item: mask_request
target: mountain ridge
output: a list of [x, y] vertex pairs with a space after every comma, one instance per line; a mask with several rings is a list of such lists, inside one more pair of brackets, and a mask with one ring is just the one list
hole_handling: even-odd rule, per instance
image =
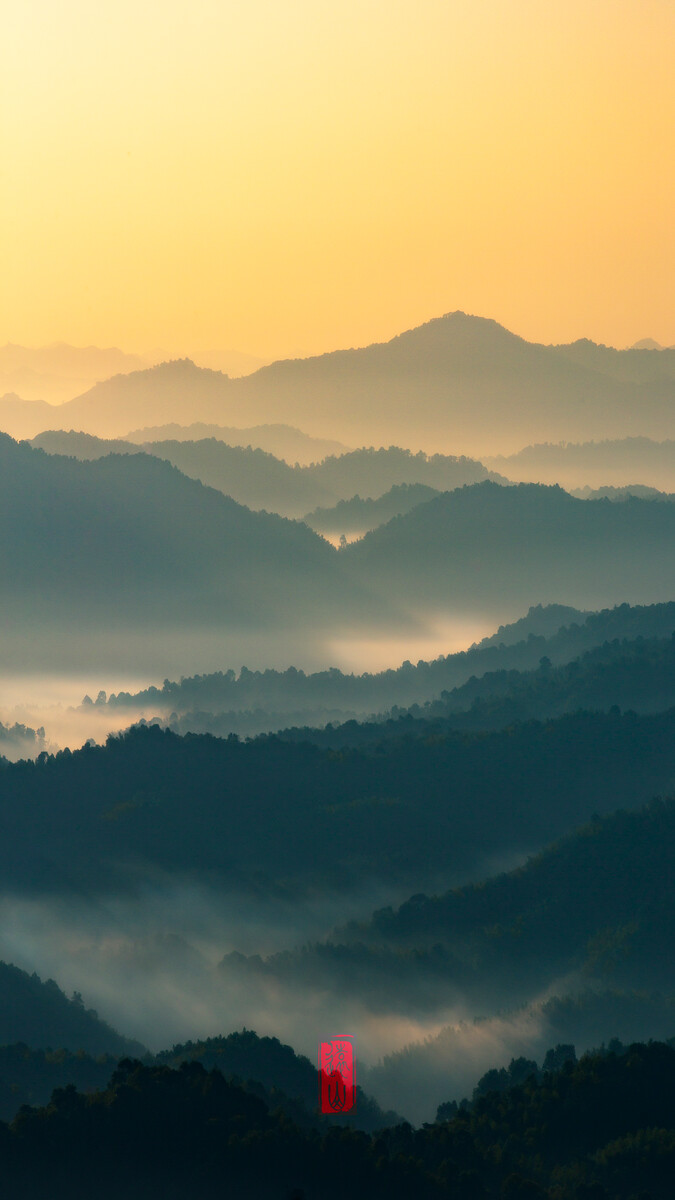
[[492, 319], [457, 312], [438, 317], [385, 342], [299, 359], [278, 360], [245, 377], [234, 380], [184, 359], [106, 381], [61, 406], [60, 421], [89, 432], [119, 436], [134, 427], [180, 421], [185, 414], [186, 388], [190, 391], [191, 419], [229, 424], [244, 418], [254, 423], [285, 421], [298, 425], [309, 435], [348, 441], [401, 440], [416, 447], [425, 443], [454, 452], [478, 454], [491, 450], [517, 449], [525, 440], [641, 433], [675, 437], [675, 351], [623, 351], [577, 343], [558, 348], [526, 341]]

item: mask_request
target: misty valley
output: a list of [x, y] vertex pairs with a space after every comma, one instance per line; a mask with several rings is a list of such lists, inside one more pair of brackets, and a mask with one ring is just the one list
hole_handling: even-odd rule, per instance
[[[0, 398], [0, 1178], [7, 1196], [309, 1199], [340, 1196], [469, 1200], [671, 1200], [675, 1173], [675, 349], [530, 344], [493, 322], [455, 312], [376, 346], [272, 363], [235, 378], [185, 359], [154, 364], [89, 347], [90, 361], [111, 373], [80, 393]], [[348, 1028], [355, 1041], [356, 1106], [349, 1112], [319, 1112], [317, 1046]], [[4, 361], [34, 381], [48, 356], [9, 346]]]

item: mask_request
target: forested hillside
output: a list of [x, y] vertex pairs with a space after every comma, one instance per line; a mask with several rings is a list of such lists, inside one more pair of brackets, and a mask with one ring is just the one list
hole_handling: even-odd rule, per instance
[[57, 1089], [46, 1109], [23, 1109], [11, 1126], [0, 1126], [4, 1152], [0, 1180], [9, 1193], [33, 1199], [48, 1193], [57, 1200], [97, 1195], [105, 1200], [121, 1193], [139, 1200], [179, 1200], [188, 1195], [200, 1200], [222, 1195], [223, 1179], [242, 1193], [262, 1198], [340, 1197], [347, 1188], [353, 1197], [436, 1200], [449, 1196], [462, 1200], [629, 1200], [638, 1195], [657, 1200], [670, 1200], [675, 1162], [675, 1049], [657, 1042], [588, 1055], [575, 1062], [567, 1047], [554, 1048], [540, 1073], [535, 1062], [513, 1063], [509, 1087], [486, 1091], [458, 1111], [443, 1109], [437, 1122], [415, 1131], [405, 1122], [371, 1134], [335, 1128], [321, 1134], [292, 1122], [280, 1109], [271, 1110], [262, 1098], [194, 1062], [177, 1070], [123, 1060], [104, 1091], [85, 1096], [72, 1087]]
[[35, 973], [31, 975], [11, 964], [0, 962], [0, 1047], [11, 1043], [22, 1042], [32, 1047], [69, 1048], [73, 1050], [82, 1050], [92, 1055], [108, 1054], [143, 1053], [143, 1047], [137, 1042], [122, 1036], [100, 1019], [94, 1010], [85, 1009], [81, 996], [76, 994], [69, 1000], [53, 979], [42, 981]]
[[325, 533], [363, 533], [376, 528], [398, 515], [404, 514], [419, 504], [431, 499], [438, 493], [434, 488], [421, 484], [396, 484], [377, 499], [363, 499], [358, 494], [347, 500], [341, 500], [331, 508], [318, 508], [304, 517], [305, 523], [318, 532]]
[[[252, 509], [273, 511], [296, 519], [314, 507], [352, 498], [356, 492], [367, 498], [377, 499], [394, 486], [415, 485], [428, 488], [427, 499], [437, 490], [443, 491], [490, 478], [501, 479], [476, 460], [448, 455], [415, 454], [395, 446], [379, 449], [367, 448], [334, 454], [304, 466], [290, 465], [269, 451], [248, 445], [230, 444], [214, 436], [193, 440], [183, 438], [146, 441], [136, 444], [127, 440], [99, 438], [85, 433], [52, 431], [39, 434], [30, 444], [51, 454], [67, 455], [86, 460], [104, 457], [112, 453], [146, 453], [170, 462], [186, 475], [220, 491]], [[400, 505], [394, 504], [389, 517], [399, 511]], [[388, 519], [384, 505], [382, 519]]]
[[[460, 871], [473, 872], [486, 855], [535, 849], [566, 832], [595, 812], [608, 812], [623, 804], [632, 808], [669, 789], [675, 768], [675, 712], [655, 715], [578, 714], [547, 722], [532, 722], [488, 734], [442, 733], [429, 726], [429, 737], [408, 738], [399, 726], [371, 746], [338, 752], [269, 737], [248, 743], [194, 735], [183, 737], [152, 727], [109, 738], [106, 745], [0, 767], [0, 860], [6, 884], [42, 890], [85, 882], [92, 888], [126, 887], [156, 868], [184, 875], [206, 870], [244, 890], [254, 881], [263, 890], [277, 886], [349, 889], [360, 882], [366, 858], [369, 880], [428, 888]], [[313, 850], [318, 842], [335, 846], [331, 857], [319, 863]], [[350, 837], [343, 840], [338, 835], [348, 817]], [[278, 844], [287, 847], [281, 860]]]
[[222, 965], [274, 978], [292, 987], [363, 993], [378, 1012], [438, 1010], [452, 996], [468, 1000], [474, 1011], [490, 1011], [496, 995], [504, 1005], [516, 1006], [551, 990], [556, 981], [565, 980], [567, 989], [581, 986], [612, 987], [663, 995], [675, 995], [675, 967], [667, 950], [675, 934], [675, 800], [654, 802], [637, 812], [621, 812], [593, 820], [569, 837], [538, 854], [518, 869], [438, 896], [415, 895], [395, 911], [390, 907], [377, 911], [369, 923], [354, 923], [337, 930], [328, 941], [244, 963], [234, 954]]
[[[136, 693], [122, 692], [96, 698], [96, 710], [103, 715], [106, 706], [149, 718], [160, 718], [178, 732], [209, 732], [222, 736], [284, 730], [283, 737], [306, 738], [332, 746], [380, 738], [382, 732], [371, 724], [347, 728], [344, 722], [375, 717], [376, 727], [387, 712], [398, 719], [402, 711], [437, 720], [469, 708], [463, 728], [497, 727], [517, 719], [560, 714], [578, 707], [607, 708], [615, 704], [653, 712], [673, 704], [666, 646], [641, 646], [635, 639], [670, 639], [675, 628], [675, 603], [640, 607], [624, 605], [592, 615], [556, 605], [531, 609], [528, 615], [469, 650], [377, 673], [345, 674], [337, 670], [309, 673], [300, 670], [216, 672], [153, 686]], [[317, 728], [329, 723], [338, 727], [318, 739]], [[553, 667], [570, 664], [567, 672], [539, 665], [546, 658]], [[595, 649], [595, 655], [574, 666], [575, 660]]]
[[488, 481], [440, 495], [368, 534], [344, 551], [352, 577], [367, 580], [384, 595], [389, 591], [421, 612], [436, 613], [451, 605], [456, 611], [488, 612], [494, 605], [494, 582], [498, 579], [501, 603], [525, 607], [535, 599], [588, 608], [605, 607], [609, 597], [640, 603], [668, 600], [675, 590], [675, 566], [669, 550], [675, 536], [675, 506], [631, 498], [619, 506], [606, 500], [582, 502], [560, 488], [523, 484], [506, 488]]
[[112, 455], [93, 462], [80, 462], [35, 450], [0, 435], [0, 501], [14, 518], [4, 524], [0, 540], [1, 591], [6, 614], [18, 631], [31, 614], [48, 626], [85, 622], [91, 629], [103, 625], [110, 631], [146, 624], [184, 628], [224, 618], [246, 624], [282, 619], [302, 607], [305, 616], [325, 610], [330, 590], [338, 589], [332, 549], [302, 524], [267, 514], [253, 513], [217, 492], [189, 479], [167, 463], [145, 454]]

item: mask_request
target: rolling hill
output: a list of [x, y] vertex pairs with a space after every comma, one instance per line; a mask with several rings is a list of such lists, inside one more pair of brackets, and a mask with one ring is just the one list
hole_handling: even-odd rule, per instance
[[480, 679], [472, 679], [450, 692], [444, 691], [439, 700], [419, 710], [417, 715], [456, 719], [461, 715], [460, 728], [495, 728], [520, 720], [548, 718], [579, 710], [607, 710], [614, 706], [638, 712], [658, 712], [675, 706], [675, 629], [668, 639], [605, 642], [563, 666], [553, 667], [548, 657], [543, 655], [537, 670], [488, 672]]
[[129, 454], [143, 452], [170, 462], [186, 475], [218, 490], [253, 509], [264, 509], [292, 517], [301, 517], [310, 505], [332, 503], [360, 491], [366, 497], [378, 497], [393, 486], [417, 484], [444, 490], [490, 478], [501, 481], [501, 477], [490, 472], [480, 462], [454, 456], [415, 454], [397, 447], [348, 451], [306, 466], [292, 466], [259, 448], [232, 446], [212, 436], [198, 441], [172, 440], [134, 444], [121, 439], [105, 439], [81, 432], [50, 430], [32, 438], [31, 445], [52, 454], [68, 455], [84, 460], [92, 460], [113, 453]]
[[[336, 574], [337, 554], [303, 524], [251, 511], [180, 473], [168, 463], [146, 454], [111, 455], [89, 463], [49, 454], [1, 435], [0, 440], [0, 504], [5, 518], [0, 533], [0, 597], [4, 608], [5, 630], [15, 637], [23, 630], [34, 643], [39, 636], [58, 651], [57, 632], [113, 638], [131, 630], [255, 628], [322, 621], [340, 600], [349, 607], [356, 593], [351, 585], [348, 595]], [[365, 615], [370, 605], [366, 595], [359, 606]]]
[[396, 484], [377, 499], [363, 499], [358, 494], [347, 500], [342, 500], [331, 508], [318, 508], [304, 517], [304, 522], [319, 533], [361, 533], [369, 531], [388, 521], [393, 517], [409, 511], [418, 504], [433, 498], [438, 492], [425, 484]]
[[334, 440], [313, 438], [294, 427], [284, 424], [269, 424], [243, 428], [193, 422], [189, 425], [169, 424], [130, 431], [126, 436], [127, 441], [142, 444], [159, 441], [197, 441], [209, 438], [215, 438], [229, 445], [258, 448], [286, 461], [291, 466], [297, 463], [306, 466], [319, 461], [330, 455], [339, 455], [349, 451], [350, 447]]
[[86, 1009], [79, 995], [69, 999], [52, 979], [43, 982], [35, 973], [31, 975], [11, 964], [0, 962], [0, 1046], [21, 1042], [34, 1048], [67, 1047], [74, 1051], [81, 1050], [94, 1055], [107, 1054], [111, 1055], [140, 1054], [146, 1052], [140, 1043], [122, 1036], [100, 1019], [94, 1010]]
[[[126, 353], [116, 348], [100, 348], [95, 346], [77, 347], [63, 343], [33, 348], [9, 343], [0, 348], [0, 396], [4, 392], [18, 393], [27, 402], [45, 402], [49, 405], [57, 405], [74, 397], [97, 382], [116, 374], [144, 368], [149, 363], [138, 355]], [[10, 430], [0, 423], [0, 428], [17, 436], [31, 436], [34, 431]], [[27, 417], [33, 410], [26, 408], [25, 413]]]
[[445, 493], [378, 528], [341, 552], [352, 578], [366, 580], [383, 595], [392, 594], [419, 612], [436, 613], [444, 611], [495, 613], [495, 588], [503, 609], [522, 608], [535, 600], [597, 610], [620, 600], [638, 604], [669, 600], [675, 593], [675, 506], [632, 498], [621, 504], [576, 499], [560, 488], [522, 484], [507, 488], [488, 481]]

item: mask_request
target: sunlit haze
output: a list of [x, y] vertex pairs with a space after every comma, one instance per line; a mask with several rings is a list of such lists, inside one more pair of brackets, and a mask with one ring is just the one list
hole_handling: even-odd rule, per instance
[[672, 130], [675, 106], [672, 73], [675, 8], [669, 0], [510, 0], [344, 0], [340, 5], [301, 0], [252, 0], [245, 5], [219, 0], [150, 0], [146, 3], [26, 0], [7, 9], [3, 20], [1, 225], [4, 241], [0, 342], [119, 345], [140, 353], [160, 345], [176, 355], [196, 346], [235, 349], [262, 357], [303, 355], [378, 341], [454, 308], [493, 317], [527, 339], [561, 343], [582, 336], [621, 347], [647, 335], [667, 345], [675, 341]]

